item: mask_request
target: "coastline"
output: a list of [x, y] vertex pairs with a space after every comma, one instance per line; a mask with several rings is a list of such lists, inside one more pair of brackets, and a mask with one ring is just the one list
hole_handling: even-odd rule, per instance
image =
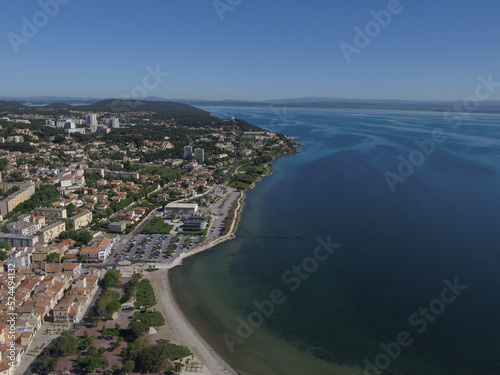
[[[234, 238], [237, 229], [240, 222], [246, 196], [245, 191], [241, 191], [240, 195], [237, 200], [237, 205], [231, 227], [227, 234], [211, 242], [191, 251], [182, 254], [170, 265], [163, 267], [156, 271], [145, 275], [151, 282], [158, 298], [158, 303], [154, 306], [162, 313], [166, 320], [166, 325], [163, 327], [159, 327], [157, 335], [179, 344], [186, 345], [193, 353], [196, 357], [200, 359], [209, 370], [211, 375], [238, 375], [238, 373], [227, 364], [210, 346], [201, 335], [188, 321], [177, 304], [174, 298], [168, 276], [169, 269], [182, 265], [182, 260], [194, 255], [210, 249], [219, 244]], [[254, 183], [251, 188], [255, 187]]]
[[248, 189], [240, 191], [240, 195], [237, 199], [237, 205], [234, 211], [234, 218], [228, 233], [215, 240], [190, 251], [181, 254], [170, 265], [160, 266], [158, 270], [144, 276], [151, 281], [159, 301], [155, 307], [162, 313], [166, 320], [166, 325], [157, 329], [157, 336], [160, 336], [178, 344], [186, 345], [193, 353], [210, 371], [211, 375], [240, 375], [231, 366], [220, 357], [204, 339], [198, 331], [193, 327], [177, 304], [173, 295], [168, 275], [168, 271], [173, 268], [182, 265], [182, 260], [197, 254], [208, 250], [222, 243], [235, 238], [235, 234], [239, 226], [245, 203], [246, 195], [246, 191], [254, 188], [260, 182], [275, 172], [271, 166], [275, 159], [266, 166], [268, 172], [260, 179], [251, 184]]
[[196, 329], [190, 324], [176, 303], [173, 296], [168, 276], [168, 269], [164, 268], [147, 275], [147, 276], [156, 291], [162, 291], [158, 296], [158, 303], [154, 307], [164, 315], [166, 322], [165, 326], [157, 328], [157, 334], [158, 338], [165, 338], [177, 344], [186, 345], [201, 362], [207, 367], [210, 372], [203, 371], [203, 374], [222, 375], [238, 375], [206, 342]]

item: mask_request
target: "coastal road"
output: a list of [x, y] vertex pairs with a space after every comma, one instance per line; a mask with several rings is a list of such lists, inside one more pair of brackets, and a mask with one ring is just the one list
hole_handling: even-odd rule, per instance
[[232, 188], [223, 198], [213, 204], [208, 210], [208, 214], [212, 217], [212, 221], [211, 226], [208, 230], [207, 235], [207, 242], [210, 242], [216, 239], [220, 236], [220, 231], [224, 229], [224, 223], [234, 203], [238, 198], [240, 196], [240, 192]]

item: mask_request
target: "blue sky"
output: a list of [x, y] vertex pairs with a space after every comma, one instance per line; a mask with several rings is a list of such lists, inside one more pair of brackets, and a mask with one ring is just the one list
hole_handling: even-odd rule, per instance
[[[308, 2], [300, 0], [217, 0], [221, 4], [236, 4], [220, 18], [212, 0], [148, 0], [142, 1], [120, 0], [44, 0], [62, 2], [57, 13], [45, 25], [40, 2], [25, 0], [3, 0], [0, 6], [0, 44], [2, 73], [0, 77], [0, 96], [37, 96], [118, 97], [131, 94], [134, 89], [142, 86], [148, 67], [170, 73], [159, 82], [148, 80], [147, 95], [167, 98], [240, 99], [256, 100], [310, 96], [352, 98], [393, 99], [462, 99], [474, 93], [479, 77], [491, 74], [500, 82], [500, 50], [498, 46], [500, 3], [496, 0], [443, 0], [432, 2], [401, 0], [398, 14], [392, 14], [390, 22], [372, 37], [368, 46], [359, 50], [348, 63], [339, 45], [343, 42], [354, 46], [355, 27], [362, 29], [374, 18], [369, 12], [385, 10], [393, 0], [352, 1], [344, 0], [315, 0]], [[37, 13], [39, 26], [36, 35], [23, 34], [23, 16], [31, 22]], [[13, 33], [20, 37], [29, 36], [13, 50]], [[500, 87], [490, 98], [500, 99]]]

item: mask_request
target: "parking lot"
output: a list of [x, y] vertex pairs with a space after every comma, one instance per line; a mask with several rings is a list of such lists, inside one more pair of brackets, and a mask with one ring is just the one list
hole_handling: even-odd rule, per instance
[[128, 260], [132, 262], [143, 262], [141, 261], [152, 262], [167, 263], [175, 256], [183, 252], [188, 251], [194, 247], [195, 245], [200, 243], [200, 236], [178, 235], [162, 235], [158, 234], [150, 235], [141, 235], [143, 234], [134, 236], [126, 246], [120, 256], [124, 260]]
[[210, 208], [206, 209], [208, 214], [212, 216], [213, 220], [209, 229], [207, 233], [207, 237], [208, 241], [213, 241], [222, 234], [226, 223], [226, 218], [232, 207], [235, 202], [239, 196], [239, 192], [235, 190], [231, 190], [229, 194], [213, 204]]

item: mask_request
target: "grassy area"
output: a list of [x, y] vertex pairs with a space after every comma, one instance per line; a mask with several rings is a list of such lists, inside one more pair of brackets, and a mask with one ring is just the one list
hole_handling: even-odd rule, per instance
[[113, 313], [119, 310], [121, 305], [120, 301], [119, 303], [120, 293], [113, 291], [108, 291], [103, 294], [97, 303], [96, 308], [97, 315], [98, 315], [102, 318], [107, 320], [111, 320]]
[[244, 164], [239, 167], [235, 173], [231, 175], [230, 179], [228, 180], [227, 185], [234, 188], [242, 190], [246, 190], [254, 183], [260, 180], [267, 174], [270, 172], [269, 167], [265, 164], [256, 165]]
[[173, 344], [168, 340], [162, 339], [157, 340], [157, 344], [163, 345], [167, 347], [170, 354], [170, 359], [175, 360], [189, 356], [192, 354], [186, 346], [182, 346]]
[[248, 189], [251, 185], [251, 184], [238, 181], [230, 180], [228, 184], [227, 185], [233, 188], [240, 190], [244, 190]]
[[134, 314], [135, 318], [139, 319], [145, 324], [149, 326], [162, 326], [165, 324], [165, 320], [161, 313], [156, 311], [151, 311], [153, 312], [144, 312], [146, 313], [139, 312], [135, 312]]
[[157, 303], [154, 291], [149, 280], [143, 278], [139, 283], [137, 287], [136, 296], [136, 301], [135, 303], [136, 307], [144, 306], [148, 307], [152, 307]]
[[169, 225], [165, 223], [163, 218], [159, 217], [151, 220], [148, 224], [144, 229], [143, 232], [144, 232], [148, 234], [169, 234], [173, 227], [172, 225]]
[[268, 167], [265, 165], [256, 165], [258, 166], [252, 165], [243, 165], [239, 170], [239, 171], [243, 171], [247, 173], [260, 174], [264, 174], [268, 172]]
[[172, 181], [176, 179], [181, 175], [181, 171], [178, 169], [174, 169], [166, 167], [154, 167], [149, 166], [142, 168], [140, 172], [144, 174], [147, 174], [160, 175], [161, 178], [168, 179]]

